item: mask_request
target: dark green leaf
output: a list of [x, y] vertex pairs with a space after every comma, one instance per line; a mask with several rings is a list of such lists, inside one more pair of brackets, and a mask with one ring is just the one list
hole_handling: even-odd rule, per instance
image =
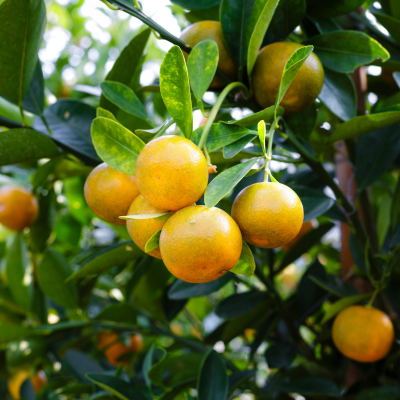
[[0, 4], [0, 93], [11, 101], [16, 104], [21, 104], [27, 92], [37, 64], [37, 55], [41, 45], [43, 32], [44, 32], [46, 21], [46, 8], [43, 0], [3, 0]]
[[307, 278], [317, 286], [321, 288], [325, 291], [331, 293], [336, 296], [339, 297], [343, 297], [347, 295], [346, 291], [344, 288], [340, 287], [336, 284], [331, 284], [333, 283], [328, 282], [324, 279], [321, 279], [317, 277], [310, 275]]
[[55, 143], [48, 137], [39, 132], [29, 129], [22, 128], [18, 129], [13, 129], [0, 132], [0, 166], [39, 160], [43, 158], [50, 158], [55, 157], [61, 154]]
[[145, 248], [145, 252], [148, 253], [155, 249], [159, 248], [159, 243], [161, 234], [161, 230], [160, 230], [154, 234], [146, 243]]
[[186, 9], [193, 10], [201, 10], [211, 8], [216, 6], [220, 4], [221, 0], [200, 0], [202, 1], [194, 0], [172, 0], [172, 3], [179, 5]]
[[39, 285], [43, 293], [61, 306], [72, 309], [76, 308], [78, 305], [77, 289], [74, 283], [65, 283], [66, 278], [71, 275], [72, 270], [62, 255], [52, 248], [48, 248], [38, 268], [37, 277]]
[[[271, 106], [269, 107], [256, 113], [250, 115], [239, 120], [229, 121], [228, 124], [232, 124], [242, 126], [248, 126], [256, 124], [261, 120], [263, 120], [267, 123], [271, 123], [274, 119], [274, 112], [275, 106]], [[284, 110], [282, 107], [278, 107], [277, 110], [277, 116], [281, 116], [284, 114]]]
[[286, 382], [280, 386], [280, 390], [286, 393], [296, 393], [300, 394], [304, 396], [311, 396], [316, 395], [334, 397], [340, 397], [341, 393], [339, 389], [335, 383], [330, 379], [318, 376], [304, 376], [306, 377], [296, 378], [288, 382]]
[[237, 387], [254, 376], [256, 373], [256, 369], [252, 369], [254, 370], [248, 370], [240, 371], [232, 373], [229, 377], [229, 393], [230, 393]]
[[265, 293], [253, 290], [247, 292], [236, 294], [230, 296], [221, 301], [216, 307], [215, 312], [219, 317], [224, 318], [231, 318], [246, 314], [254, 309], [265, 297]]
[[318, 97], [335, 115], [344, 121], [346, 121], [356, 116], [356, 93], [353, 81], [352, 80], [349, 75], [338, 73], [326, 68], [325, 71], [324, 83], [321, 91]]
[[361, 6], [366, 0], [334, 0], [322, 2], [318, 0], [308, 0], [307, 3], [308, 6], [307, 11], [309, 14], [318, 18], [331, 18], [350, 13], [351, 11], [355, 10]]
[[212, 181], [208, 186], [204, 196], [206, 208], [211, 208], [215, 206], [226, 194], [238, 184], [241, 180], [251, 169], [254, 164], [262, 158], [258, 157], [237, 165], [223, 172], [216, 177]]
[[400, 44], [400, 19], [397, 18], [392, 15], [385, 14], [382, 10], [379, 10], [374, 7], [370, 7], [370, 9], [371, 13], [375, 16], [379, 23], [380, 23], [388, 30], [390, 34], [396, 42]]
[[254, 257], [251, 250], [245, 241], [243, 241], [242, 250], [240, 258], [236, 265], [229, 271], [232, 273], [243, 275], [250, 276], [254, 275], [254, 272], [256, 267], [254, 259]]
[[215, 350], [211, 350], [205, 357], [200, 372], [198, 382], [198, 400], [226, 400], [228, 393], [228, 377], [225, 364], [220, 355]]
[[30, 85], [23, 101], [23, 108], [26, 110], [38, 115], [42, 114], [44, 107], [44, 79], [41, 64], [38, 59], [35, 70], [34, 74], [31, 80]]
[[189, 79], [185, 61], [181, 49], [177, 46], [173, 46], [164, 57], [160, 70], [160, 88], [162, 97], [167, 108], [170, 114], [186, 138], [190, 139], [193, 131], [193, 121], [191, 95], [190, 90]]
[[107, 118], [99, 117], [93, 121], [91, 132], [94, 146], [98, 155], [111, 167], [120, 172], [130, 175], [134, 175], [137, 157], [145, 145], [143, 141], [134, 134], [119, 123]]
[[316, 123], [317, 115], [317, 111], [314, 103], [305, 109], [300, 112], [286, 117], [285, 120], [294, 134], [298, 137], [306, 141], [309, 139], [310, 135], [314, 128]]
[[267, 349], [265, 354], [267, 363], [269, 368], [285, 368], [290, 366], [294, 360], [298, 352], [296, 347], [290, 343], [277, 343], [269, 346]]
[[342, 73], [351, 73], [358, 67], [369, 63], [378, 58], [385, 62], [390, 56], [387, 50], [379, 43], [374, 39], [362, 32], [346, 30], [334, 32], [319, 35], [308, 39], [303, 43], [314, 45], [314, 51], [320, 59], [323, 65], [335, 71]]
[[378, 387], [372, 387], [363, 390], [357, 394], [354, 400], [398, 400], [400, 397], [400, 386], [394, 385], [385, 385]]
[[136, 313], [134, 309], [128, 304], [111, 304], [102, 309], [99, 314], [97, 314], [93, 319], [109, 321], [118, 322], [135, 325], [136, 323]]
[[248, 144], [258, 136], [255, 134], [248, 134], [235, 142], [231, 144], [224, 147], [223, 150], [223, 155], [225, 159], [228, 159], [233, 157], [246, 147], [247, 143]]

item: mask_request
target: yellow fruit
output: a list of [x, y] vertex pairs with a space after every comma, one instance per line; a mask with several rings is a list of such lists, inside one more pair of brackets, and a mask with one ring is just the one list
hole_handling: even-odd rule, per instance
[[389, 352], [392, 346], [394, 339], [394, 330], [392, 322], [388, 316], [380, 310], [368, 307], [356, 305], [348, 308], [339, 313], [334, 322], [332, 332], [333, 341], [340, 352], [347, 357], [359, 362], [375, 362], [385, 357]]
[[287, 252], [302, 238], [309, 232], [312, 230], [313, 230], [313, 226], [311, 222], [312, 221], [306, 221], [302, 226], [299, 232], [296, 236], [296, 237], [286, 244], [282, 246], [282, 251], [283, 249], [286, 253]]
[[[230, 79], [233, 81], [237, 80], [238, 69], [230, 55], [225, 44], [223, 36], [220, 22], [214, 21], [200, 21], [186, 28], [181, 34], [180, 39], [193, 48], [197, 44], [205, 40], [210, 39], [215, 41], [219, 50], [219, 58], [218, 69]], [[210, 89], [217, 89], [226, 86], [223, 80], [217, 76], [215, 76], [210, 86]], [[189, 54], [184, 53], [186, 60]]]
[[254, 184], [242, 190], [235, 199], [232, 209], [232, 217], [237, 223], [242, 233], [244, 240], [256, 246], [264, 248], [274, 248], [279, 247], [289, 242], [297, 235], [301, 228], [303, 222], [304, 214], [302, 203], [296, 193], [287, 186], [279, 183], [267, 182]]
[[47, 377], [44, 371], [40, 370], [39, 369], [30, 379], [35, 393], [38, 393], [43, 387], [47, 385], [48, 382]]
[[128, 210], [134, 199], [140, 194], [136, 184], [135, 177], [131, 175], [127, 175], [117, 171], [103, 163], [96, 167], [89, 175], [86, 181], [84, 191], [85, 199], [88, 205], [97, 216], [108, 223], [121, 226], [126, 224], [126, 221], [119, 219], [119, 216], [123, 216], [127, 215]]
[[17, 400], [21, 399], [20, 394], [20, 390], [22, 385], [29, 376], [30, 375], [28, 370], [22, 369], [23, 370], [18, 370], [14, 373], [11, 376], [8, 381], [8, 388], [9, 392], [12, 397], [12, 398]]
[[217, 208], [208, 209], [204, 206], [190, 206], [175, 213], [165, 224], [160, 237], [160, 247], [162, 258], [168, 270], [179, 279], [192, 283], [201, 283], [210, 282], [222, 276], [235, 266], [240, 257], [242, 248], [242, 236], [236, 223], [227, 213]]
[[[145, 246], [148, 240], [165, 225], [165, 221], [161, 221], [151, 218], [152, 219], [147, 219], [127, 220], [127, 229], [130, 236], [136, 245], [145, 252]], [[128, 211], [128, 215], [152, 214], [166, 211], [155, 207], [150, 203], [140, 194], [134, 201]], [[152, 256], [161, 259], [160, 249], [159, 248], [147, 253]]]
[[39, 209], [37, 199], [27, 190], [21, 187], [11, 186], [7, 185], [0, 188], [0, 223], [10, 230], [20, 231], [32, 224], [37, 217]]
[[137, 184], [141, 194], [152, 204], [156, 207], [163, 210], [177, 210], [194, 204], [203, 194], [208, 184], [208, 171], [206, 159], [200, 149], [189, 140], [179, 136], [163, 136], [149, 142], [142, 150], [137, 160], [135, 173]]
[[[254, 94], [258, 103], [264, 108], [274, 105], [278, 92], [283, 70], [286, 63], [294, 52], [304, 46], [297, 43], [287, 42], [276, 42], [261, 49], [257, 58], [252, 74], [252, 85]], [[280, 104], [285, 110], [285, 114], [293, 114], [301, 111], [313, 103], [321, 91], [324, 79], [324, 71], [321, 63], [318, 57], [313, 53], [311, 53], [296, 75]]]

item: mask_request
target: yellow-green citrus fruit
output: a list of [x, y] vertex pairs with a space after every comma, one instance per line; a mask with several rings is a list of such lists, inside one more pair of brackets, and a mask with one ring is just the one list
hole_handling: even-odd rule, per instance
[[135, 173], [137, 184], [141, 194], [153, 205], [158, 208], [164, 210], [177, 210], [192, 205], [203, 195], [208, 183], [208, 171], [206, 159], [200, 149], [189, 140], [179, 136], [171, 136], [170, 135], [160, 137], [151, 141], [142, 149], [137, 160]]
[[0, 188], [0, 223], [10, 230], [16, 231], [20, 231], [29, 226], [34, 222], [37, 217], [39, 209], [38, 202], [31, 192], [21, 187], [8, 185], [6, 185]]
[[[214, 40], [218, 46], [219, 54], [219, 58], [218, 69], [230, 79], [233, 81], [237, 80], [238, 69], [230, 55], [225, 44], [223, 36], [220, 22], [214, 21], [200, 21], [186, 28], [181, 34], [180, 39], [193, 48], [196, 45], [202, 41], [209, 39]], [[210, 86], [210, 89], [217, 89], [226, 86], [223, 80], [217, 76], [215, 76]], [[184, 53], [186, 60], [189, 54]]]
[[304, 213], [302, 204], [299, 198], [295, 192], [287, 186], [279, 183], [267, 182], [254, 184], [242, 190], [235, 199], [232, 209], [232, 217], [237, 223], [241, 231], [245, 241], [262, 248], [274, 248], [279, 247], [291, 241], [299, 232], [303, 223]]
[[[163, 228], [165, 221], [161, 221], [151, 218], [149, 219], [145, 219], [127, 220], [127, 229], [130, 236], [134, 242], [141, 250], [145, 251], [145, 246], [147, 242], [155, 233]], [[160, 213], [165, 211], [155, 207], [140, 194], [134, 201], [128, 211], [128, 215], [138, 215]], [[158, 248], [147, 253], [152, 256], [161, 259], [160, 249]]]
[[394, 330], [393, 325], [388, 315], [377, 309], [363, 306], [356, 305], [347, 308], [338, 314], [334, 322], [332, 330], [332, 338], [338, 350], [344, 355], [349, 358], [359, 362], [375, 362], [385, 357], [389, 352], [392, 346], [394, 339]]
[[85, 183], [84, 192], [85, 199], [88, 205], [95, 214], [101, 219], [111, 224], [121, 226], [126, 224], [125, 220], [119, 219], [119, 216], [123, 216], [127, 215], [128, 210], [133, 201], [139, 194], [134, 175], [127, 175], [117, 171], [103, 163], [96, 167], [89, 175]]
[[[277, 96], [284, 67], [292, 54], [303, 46], [297, 43], [287, 42], [276, 42], [261, 49], [258, 55], [252, 74], [252, 85], [254, 94], [258, 103], [264, 108], [274, 105]], [[321, 91], [324, 79], [324, 72], [323, 67], [318, 57], [312, 52], [306, 60], [297, 73], [280, 104], [285, 110], [285, 114], [293, 114], [301, 111], [313, 103]]]
[[240, 258], [242, 247], [242, 236], [236, 223], [227, 213], [217, 208], [208, 209], [204, 206], [189, 206], [177, 212], [167, 220], [162, 231], [160, 239], [160, 247], [162, 258], [168, 270], [176, 277], [184, 281], [192, 283], [201, 283], [210, 282], [220, 277], [234, 267]]

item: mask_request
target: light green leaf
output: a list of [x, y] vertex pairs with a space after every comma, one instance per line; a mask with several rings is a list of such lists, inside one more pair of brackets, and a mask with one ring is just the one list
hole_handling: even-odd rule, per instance
[[181, 49], [177, 46], [173, 46], [165, 56], [161, 65], [160, 74], [160, 85], [161, 95], [167, 109], [186, 138], [190, 139], [193, 129], [193, 121], [191, 95], [190, 90], [189, 79], [185, 61]]
[[235, 142], [229, 145], [228, 145], [223, 148], [223, 155], [225, 159], [228, 159], [233, 157], [239, 153], [239, 152], [245, 148], [245, 146], [255, 139], [258, 136], [255, 134], [248, 134]]
[[[231, 121], [228, 122], [228, 124], [232, 124], [242, 126], [249, 126], [255, 124], [257, 124], [260, 120], [264, 120], [267, 123], [271, 123], [274, 119], [274, 112], [275, 106], [271, 106], [259, 112], [250, 115], [239, 120]], [[276, 115], [278, 116], [282, 116], [284, 114], [284, 110], [281, 106], [277, 107]]]
[[258, 124], [258, 132], [259, 138], [264, 155], [266, 155], [265, 138], [266, 140], [266, 130], [265, 121], [261, 120]]
[[101, 107], [98, 107], [96, 112], [96, 116], [98, 117], [102, 117], [110, 119], [116, 122], [118, 122], [116, 118], [113, 113]]
[[162, 230], [159, 230], [148, 240], [145, 246], [145, 252], [148, 253], [155, 249], [159, 248], [159, 244], [161, 233]]
[[172, 215], [168, 212], [162, 212], [160, 213], [147, 214], [129, 215], [125, 216], [121, 216], [118, 218], [125, 220], [135, 220], [140, 219], [138, 220], [147, 219], [154, 219], [168, 215]]
[[254, 275], [254, 272], [256, 267], [253, 254], [252, 254], [251, 250], [248, 245], [244, 240], [243, 243], [241, 255], [239, 260], [235, 266], [229, 271], [236, 274], [250, 276]]

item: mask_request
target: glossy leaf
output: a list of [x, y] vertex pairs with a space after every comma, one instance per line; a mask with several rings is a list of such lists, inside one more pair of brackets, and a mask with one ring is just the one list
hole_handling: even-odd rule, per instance
[[208, 39], [197, 44], [190, 53], [187, 62], [187, 68], [190, 82], [193, 93], [196, 99], [201, 101], [205, 93], [209, 87], [213, 79], [217, 69], [219, 58], [219, 51], [215, 41]]
[[193, 127], [193, 121], [191, 95], [190, 90], [189, 79], [185, 61], [181, 49], [177, 46], [173, 46], [164, 57], [160, 70], [160, 88], [162, 98], [170, 114], [186, 138], [191, 138]]
[[98, 107], [96, 111], [96, 116], [98, 117], [102, 117], [110, 119], [116, 122], [118, 122], [116, 118], [113, 113], [101, 107]]
[[39, 285], [43, 293], [61, 306], [72, 309], [77, 308], [78, 304], [77, 289], [74, 283], [65, 283], [65, 280], [71, 275], [72, 270], [62, 255], [52, 248], [48, 248], [38, 268], [37, 275]]
[[208, 283], [198, 284], [194, 284], [185, 282], [178, 279], [173, 283], [168, 291], [168, 298], [173, 300], [177, 300], [188, 299], [194, 297], [198, 297], [207, 295], [213, 293], [217, 291], [228, 283], [232, 279], [232, 275], [226, 274], [216, 280]]
[[257, 137], [257, 135], [255, 134], [248, 134], [231, 144], [224, 147], [223, 150], [223, 155], [226, 160], [235, 156]]
[[133, 307], [128, 304], [110, 304], [101, 310], [93, 319], [108, 321], [117, 322], [128, 324], [132, 324], [132, 325], [136, 324], [136, 313]]
[[360, 136], [369, 132], [375, 131], [379, 129], [387, 127], [400, 121], [400, 111], [388, 111], [374, 114], [370, 114], [356, 117], [339, 125], [329, 138], [329, 142], [332, 143], [342, 140], [349, 139]]
[[308, 0], [308, 6], [307, 12], [311, 15], [318, 18], [331, 18], [346, 14], [359, 8], [366, 0], [338, 0], [322, 2], [317, 0]]
[[258, 157], [237, 165], [223, 172], [211, 181], [207, 188], [204, 196], [206, 208], [211, 208], [215, 206], [225, 195], [237, 185], [251, 169], [255, 163], [262, 158]]
[[107, 118], [99, 117], [93, 121], [91, 132], [94, 146], [99, 156], [111, 167], [120, 172], [130, 175], [134, 175], [137, 157], [145, 145], [143, 141], [130, 131], [118, 123]]
[[172, 3], [179, 5], [186, 9], [193, 10], [199, 10], [208, 9], [219, 5], [221, 1], [222, 0], [204, 0], [200, 1], [196, 0], [172, 0]]
[[224, 318], [231, 318], [246, 314], [254, 309], [258, 304], [260, 302], [265, 299], [265, 293], [254, 290], [250, 291], [231, 295], [220, 302], [216, 307], [215, 312], [219, 317]]
[[46, 7], [43, 0], [3, 0], [0, 4], [0, 68], [1, 72], [0, 79], [0, 93], [15, 104], [21, 104], [27, 92], [37, 64], [37, 55], [41, 45], [46, 22]]
[[0, 166], [21, 163], [31, 161], [35, 161], [44, 158], [52, 158], [60, 155], [61, 153], [56, 144], [48, 137], [32, 129], [21, 128], [19, 129], [13, 129], [0, 132]]
[[134, 220], [153, 219], [157, 219], [158, 221], [163, 220], [167, 220], [168, 218], [166, 219], [162, 217], [169, 216], [171, 216], [170, 212], [159, 212], [161, 213], [146, 214], [130, 215], [126, 216], [122, 216], [118, 217], [121, 219], [128, 220]]
[[[274, 112], [275, 106], [271, 106], [269, 107], [256, 113], [250, 115], [239, 120], [229, 121], [228, 124], [232, 124], [242, 126], [248, 126], [256, 124], [261, 120], [263, 120], [267, 123], [271, 123], [274, 119]], [[277, 110], [277, 116], [281, 116], [284, 114], [284, 110], [282, 107], [278, 107]]]
[[366, 34], [362, 32], [346, 30], [342, 30], [312, 37], [303, 42], [305, 44], [313, 44], [315, 52], [321, 61], [323, 65], [337, 72], [344, 73], [351, 73], [358, 67], [369, 63], [378, 58], [382, 59], [382, 61], [386, 61], [390, 56], [389, 52], [378, 42]]
[[336, 397], [334, 398], [340, 397], [341, 393], [339, 389], [335, 383], [331, 380], [327, 378], [318, 376], [303, 376], [305, 377], [296, 378], [288, 382], [286, 382], [279, 387], [283, 392], [288, 393], [297, 393], [306, 396], [320, 395], [321, 396]]
[[243, 275], [250, 276], [254, 275], [254, 272], [256, 267], [254, 259], [254, 257], [251, 250], [245, 241], [243, 241], [242, 250], [240, 258], [236, 265], [229, 271], [232, 273]]
[[148, 253], [160, 247], [159, 243], [161, 234], [161, 230], [158, 230], [146, 243], [145, 248], [145, 252]]
[[265, 354], [267, 363], [269, 368], [285, 368], [290, 366], [294, 360], [298, 352], [296, 347], [290, 343], [277, 343], [269, 346], [267, 349]]
[[317, 116], [317, 111], [314, 103], [305, 109], [295, 114], [286, 117], [285, 121], [288, 125], [292, 131], [294, 135], [303, 140], [307, 141], [309, 138], [316, 124]]
[[225, 364], [221, 357], [215, 350], [211, 350], [205, 357], [200, 372], [198, 382], [198, 400], [226, 400], [228, 393], [228, 377]]
[[23, 109], [38, 115], [42, 114], [44, 107], [45, 100], [44, 89], [44, 79], [41, 64], [38, 59], [36, 66], [33, 77], [32, 78], [27, 92], [23, 101]]
[[356, 116], [356, 101], [357, 103], [355, 87], [353, 82], [349, 75], [338, 73], [327, 68], [325, 68], [325, 74], [323, 87], [318, 97], [335, 115], [344, 121], [346, 121]]
[[97, 252], [90, 257], [82, 264], [80, 269], [72, 274], [67, 280], [68, 281], [82, 278], [88, 276], [95, 276], [100, 274], [111, 268], [128, 263], [128, 262], [138, 258], [144, 254], [132, 241], [115, 244]]

